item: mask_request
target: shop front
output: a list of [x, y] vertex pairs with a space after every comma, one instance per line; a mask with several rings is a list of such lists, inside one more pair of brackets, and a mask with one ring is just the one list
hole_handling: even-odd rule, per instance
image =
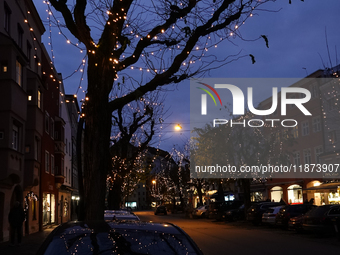
[[307, 196], [313, 196], [316, 205], [338, 204], [340, 204], [340, 182], [335, 182], [331, 183], [323, 183], [316, 186], [309, 187], [303, 190], [305, 194], [306, 192]]
[[290, 185], [287, 189], [288, 197], [288, 203], [291, 204], [302, 204], [303, 202], [303, 197], [302, 186], [301, 186], [297, 184], [292, 184], [294, 185]]

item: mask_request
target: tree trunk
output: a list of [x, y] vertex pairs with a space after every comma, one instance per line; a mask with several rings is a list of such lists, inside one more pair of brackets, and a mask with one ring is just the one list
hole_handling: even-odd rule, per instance
[[245, 178], [243, 179], [241, 179], [241, 181], [244, 193], [244, 198], [245, 210], [244, 212], [246, 217], [246, 213], [249, 208], [250, 208], [251, 204], [250, 189], [251, 179]]
[[204, 205], [203, 204], [203, 198], [202, 189], [202, 185], [201, 180], [198, 179], [197, 182], [197, 194], [198, 192], [200, 206]]
[[88, 99], [84, 107], [85, 117], [84, 157], [84, 188], [86, 208], [85, 215], [85, 220], [102, 220], [104, 216], [107, 172], [110, 168], [110, 155], [109, 151], [111, 128], [111, 113], [108, 109], [109, 93], [112, 87], [112, 82], [113, 80], [109, 72], [105, 71], [110, 67], [103, 65], [104, 66], [95, 65], [98, 61], [89, 55], [88, 70], [88, 90], [87, 95]]
[[122, 203], [121, 189], [122, 187], [122, 180], [120, 180], [116, 179], [115, 182], [109, 192], [108, 201], [108, 208], [111, 210], [116, 210], [120, 208]]

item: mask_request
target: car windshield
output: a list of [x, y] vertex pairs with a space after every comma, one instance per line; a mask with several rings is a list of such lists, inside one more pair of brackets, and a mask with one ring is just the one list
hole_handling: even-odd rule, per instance
[[196, 251], [186, 236], [177, 231], [166, 233], [152, 229], [153, 230], [148, 230], [140, 228], [128, 228], [126, 229], [114, 228], [107, 232], [103, 232], [95, 233], [92, 229], [78, 226], [65, 229], [62, 234], [55, 236], [49, 245], [45, 253], [49, 255], [78, 254], [86, 255], [91, 254], [156, 254], [197, 254]]

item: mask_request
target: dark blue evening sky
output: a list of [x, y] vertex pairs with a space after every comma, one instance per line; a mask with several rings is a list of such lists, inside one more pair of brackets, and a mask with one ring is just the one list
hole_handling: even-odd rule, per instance
[[[288, 4], [289, 0], [280, 0], [275, 3], [270, 3], [264, 6], [269, 10], [280, 10], [276, 12], [263, 11], [249, 19], [240, 29], [242, 36], [247, 39], [257, 38], [261, 35], [267, 35], [269, 42], [269, 48], [267, 48], [263, 40], [252, 42], [247, 42], [235, 39], [233, 44], [227, 42], [220, 45], [209, 53], [229, 55], [241, 51], [241, 55], [253, 54], [257, 61], [253, 65], [250, 58], [242, 58], [216, 70], [211, 71], [207, 77], [232, 77], [237, 78], [268, 77], [279, 78], [283, 77], [302, 78], [320, 69], [337, 65], [340, 61], [340, 35], [339, 31], [340, 17], [339, 13], [340, 7], [340, 0], [307, 0], [303, 2], [299, 0], [292, 0], [292, 4]], [[154, 146], [170, 151], [173, 145], [181, 147], [190, 136], [189, 113], [189, 80], [180, 84], [171, 87], [172, 92], [169, 92], [164, 103], [169, 110], [165, 120], [164, 133], [161, 138], [161, 143], [156, 139]], [[84, 55], [75, 47], [67, 43], [65, 38], [58, 34], [58, 29], [52, 28], [52, 42], [55, 58], [55, 68], [65, 77], [71, 74], [80, 64]], [[34, 0], [37, 10], [46, 26], [46, 30], [43, 41], [49, 53], [51, 49], [49, 45], [49, 30], [47, 20], [46, 4], [41, 0]], [[80, 73], [64, 81], [66, 93], [75, 95], [80, 81]], [[179, 122], [184, 129], [180, 132], [173, 132], [173, 126]], [[331, 62], [328, 57], [326, 42], [325, 31], [327, 31], [327, 36]], [[79, 98], [83, 98], [82, 88], [78, 94]], [[86, 88], [86, 81], [81, 84]], [[266, 98], [260, 98], [256, 101], [260, 101]]]

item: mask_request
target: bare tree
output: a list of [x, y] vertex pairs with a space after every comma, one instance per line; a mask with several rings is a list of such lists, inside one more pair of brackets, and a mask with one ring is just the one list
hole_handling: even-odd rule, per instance
[[[65, 0], [50, 0], [51, 4], [63, 17], [65, 24], [55, 21], [58, 26], [65, 26], [86, 50], [88, 55], [87, 68], [87, 101], [84, 107], [85, 123], [84, 154], [84, 184], [87, 219], [103, 219], [106, 174], [111, 167], [109, 148], [110, 142], [112, 112], [118, 111], [125, 105], [164, 85], [180, 82], [189, 77], [200, 74], [228, 63], [242, 57], [251, 57], [254, 63], [254, 56], [250, 54], [231, 56], [224, 56], [208, 55], [208, 50], [224, 40], [231, 40], [235, 37], [242, 37], [239, 29], [265, 3], [273, 0], [185, 0], [181, 1], [175, 0], [142, 1], [132, 0], [76, 0], [69, 2]], [[132, 68], [142, 69], [142, 76], [131, 86], [122, 80], [126, 71]], [[124, 91], [117, 96], [110, 96], [112, 91]], [[259, 39], [263, 38], [267, 45], [267, 38], [263, 35], [259, 35]], [[135, 76], [129, 76], [130, 81], [134, 81]]]

